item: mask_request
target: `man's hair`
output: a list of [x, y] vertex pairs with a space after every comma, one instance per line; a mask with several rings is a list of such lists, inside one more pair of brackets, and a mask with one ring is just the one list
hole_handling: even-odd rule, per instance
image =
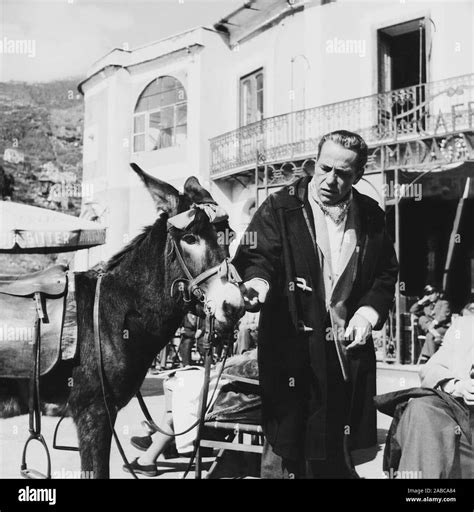
[[424, 287], [423, 291], [424, 295], [430, 295], [434, 293], [440, 293], [440, 292], [439, 288], [433, 285], [429, 284], [428, 284]]
[[317, 158], [319, 158], [323, 145], [327, 141], [331, 141], [339, 144], [345, 148], [356, 152], [358, 156], [358, 160], [357, 164], [358, 170], [362, 172], [367, 162], [368, 154], [368, 148], [366, 143], [362, 137], [356, 133], [345, 130], [337, 130], [324, 135], [319, 142], [318, 149]]
[[462, 317], [463, 316], [474, 315], [474, 300], [472, 300], [466, 304], [461, 312]]

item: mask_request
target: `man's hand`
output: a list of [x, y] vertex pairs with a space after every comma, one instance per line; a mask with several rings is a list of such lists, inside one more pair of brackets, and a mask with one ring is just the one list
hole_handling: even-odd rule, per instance
[[474, 379], [467, 379], [463, 380], [460, 380], [455, 383], [453, 392], [453, 396], [462, 397], [466, 405], [470, 407], [474, 407]]
[[372, 325], [366, 318], [359, 314], [355, 313], [349, 322], [345, 332], [345, 339], [353, 342], [346, 346], [347, 350], [351, 350], [357, 347], [365, 345], [367, 339], [370, 335], [372, 331]]
[[430, 300], [429, 296], [424, 295], [418, 302], [418, 303], [420, 306], [424, 306], [428, 304], [429, 304]]
[[435, 340], [440, 341], [442, 338], [441, 334], [438, 332], [436, 328], [438, 324], [438, 321], [434, 320], [428, 325], [428, 332], [429, 332], [434, 336]]
[[240, 285], [240, 289], [244, 299], [244, 303], [247, 311], [255, 312], [260, 310], [261, 306], [265, 301], [269, 290], [269, 286], [267, 282], [262, 279], [254, 278]]

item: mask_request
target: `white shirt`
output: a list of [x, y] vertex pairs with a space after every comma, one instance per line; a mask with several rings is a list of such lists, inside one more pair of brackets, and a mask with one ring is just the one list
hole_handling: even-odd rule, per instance
[[340, 268], [340, 256], [347, 218], [347, 213], [343, 221], [338, 224], [337, 225], [329, 215], [324, 216], [326, 224], [328, 235], [330, 250], [331, 265], [333, 277], [333, 283], [336, 283], [339, 277], [341, 269]]
[[[335, 285], [340, 275], [340, 274], [344, 269], [340, 269], [340, 257], [347, 219], [347, 211], [344, 219], [337, 225], [329, 215], [324, 215], [327, 229], [330, 250], [331, 266], [333, 277], [332, 281]], [[373, 308], [369, 306], [362, 306], [355, 312], [366, 319], [373, 327], [377, 324], [379, 316], [378, 312]], [[311, 203], [313, 208], [315, 207], [320, 208], [318, 204], [313, 200]]]

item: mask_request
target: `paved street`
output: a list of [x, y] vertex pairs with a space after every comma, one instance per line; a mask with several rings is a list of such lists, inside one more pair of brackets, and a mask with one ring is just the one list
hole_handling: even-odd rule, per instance
[[[28, 434], [28, 415], [0, 420], [0, 478], [20, 478], [20, 465], [23, 446]], [[53, 478], [78, 478], [80, 469], [80, 460], [77, 452], [61, 451], [52, 449], [53, 434], [58, 418], [52, 417], [43, 417], [42, 421], [43, 433], [51, 452]], [[384, 478], [382, 467], [384, 440], [390, 424], [390, 418], [379, 413], [378, 420], [379, 443], [377, 449], [369, 450], [361, 450], [354, 453], [354, 459], [358, 473], [364, 478]], [[116, 425], [117, 432], [121, 439], [128, 458], [132, 459], [140, 453], [129, 444], [130, 436], [144, 435], [140, 423], [143, 418], [137, 399], [133, 399], [119, 414]], [[398, 386], [407, 387], [417, 384], [416, 373], [391, 367], [379, 371], [378, 388], [379, 393], [397, 389]], [[164, 408], [161, 380], [155, 377], [146, 378], [143, 390], [146, 402], [155, 419], [160, 418]], [[157, 464], [162, 471], [158, 478], [181, 478], [187, 465], [187, 459], [167, 460], [163, 465]], [[74, 425], [69, 417], [62, 422], [58, 443], [62, 445], [78, 445]], [[29, 467], [44, 471], [46, 462], [39, 444], [32, 441], [28, 457]], [[121, 469], [123, 464], [117, 448], [113, 442], [111, 456], [111, 478], [133, 478]], [[212, 459], [204, 459], [208, 462]]]

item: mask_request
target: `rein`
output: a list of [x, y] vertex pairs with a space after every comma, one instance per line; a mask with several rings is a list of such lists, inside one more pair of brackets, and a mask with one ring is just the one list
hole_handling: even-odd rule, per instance
[[[117, 446], [124, 463], [135, 479], [138, 479], [126, 456], [115, 429], [114, 426], [114, 422], [107, 402], [106, 391], [106, 387], [102, 356], [100, 332], [100, 325], [99, 312], [101, 288], [101, 283], [104, 273], [100, 273], [97, 280], [93, 308], [93, 324], [94, 342], [96, 351], [98, 370], [102, 394], [109, 424], [111, 430]], [[117, 413], [117, 408], [114, 412]]]
[[[173, 236], [171, 236], [172, 245], [179, 264], [188, 282], [186, 290], [187, 296], [183, 299], [189, 303], [194, 299], [199, 301], [204, 306], [205, 324], [203, 345], [206, 349], [204, 382], [201, 394], [199, 420], [183, 432], [171, 435], [157, 428], [163, 433], [174, 437], [185, 434], [197, 426], [198, 430], [195, 451], [190, 461], [189, 468], [198, 452], [205, 416], [208, 411], [207, 400], [211, 361], [211, 347], [216, 338], [215, 327], [215, 307], [207, 302], [206, 294], [200, 286], [213, 276], [217, 275], [238, 286], [241, 280], [237, 271], [226, 257], [223, 262], [204, 271], [197, 276], [193, 277]], [[101, 285], [104, 272], [100, 272], [97, 278], [93, 308], [93, 328], [94, 342], [97, 359], [98, 371], [103, 399], [110, 428], [123, 461], [127, 468], [134, 478], [138, 478], [126, 456], [115, 429], [111, 411], [107, 402], [105, 374], [103, 364], [100, 331], [100, 303]], [[139, 391], [137, 397], [142, 410], [146, 418], [156, 427]], [[174, 287], [177, 282], [183, 283], [184, 278], [179, 278], [172, 282], [170, 293], [172, 297], [174, 293]], [[196, 474], [200, 479], [200, 462]], [[219, 375], [213, 395], [217, 389], [220, 377]], [[117, 407], [113, 413], [117, 413]]]

